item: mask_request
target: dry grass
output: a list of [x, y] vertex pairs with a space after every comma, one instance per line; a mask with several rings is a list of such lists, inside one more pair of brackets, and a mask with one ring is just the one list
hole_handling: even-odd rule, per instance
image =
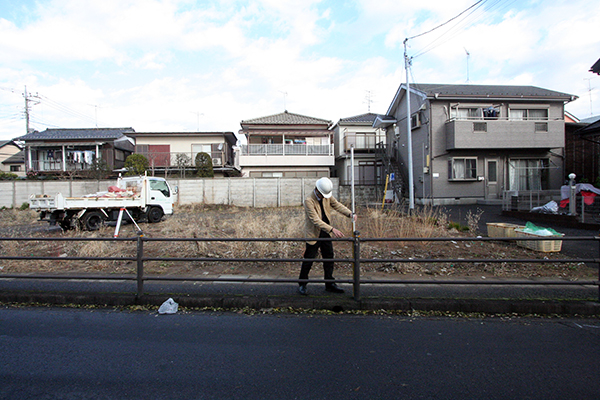
[[[140, 224], [146, 238], [303, 238], [304, 212], [300, 207], [265, 209], [196, 205], [179, 207], [174, 215], [157, 224]], [[390, 263], [362, 263], [362, 274], [375, 277], [380, 276], [401, 275], [406, 278], [429, 275], [440, 277], [472, 276], [479, 277], [561, 277], [571, 279], [591, 278], [596, 273], [586, 266], [560, 263], [518, 265], [503, 263]], [[563, 258], [560, 254], [538, 253], [518, 247], [513, 243], [464, 241], [456, 242], [366, 242], [361, 245], [361, 257], [375, 259], [511, 258]], [[447, 217], [440, 208], [424, 208], [410, 215], [376, 208], [358, 210], [359, 218], [356, 227], [362, 238], [405, 238], [474, 237], [481, 212], [466, 217], [471, 231], [463, 233], [450, 228]], [[149, 257], [205, 258], [302, 258], [304, 247], [303, 242], [238, 242], [218, 241], [182, 242], [144, 242], [144, 256]], [[278, 263], [270, 261], [246, 262], [180, 261], [147, 261], [145, 265], [147, 274], [205, 275], [210, 274], [256, 274], [296, 277], [300, 263]], [[0, 255], [45, 255], [55, 257], [75, 256], [94, 257], [135, 257], [136, 242], [98, 241], [93, 242], [1, 241]], [[127, 274], [135, 272], [135, 262], [125, 260], [113, 261], [73, 261], [44, 260], [35, 262], [13, 261], [1, 261], [0, 273], [64, 272], [105, 273]], [[2, 210], [0, 216], [5, 237], [9, 236], [11, 227], [36, 224], [36, 214], [30, 211]], [[68, 238], [75, 237], [113, 237], [114, 227], [106, 226], [95, 232], [70, 231], [51, 235]], [[353, 233], [351, 220], [335, 213], [332, 224], [349, 236]], [[336, 258], [352, 258], [352, 247], [350, 242], [336, 242]], [[351, 263], [336, 263], [337, 276], [351, 275]], [[132, 237], [136, 234], [133, 226], [122, 226], [120, 237]], [[26, 235], [35, 237], [49, 236], [48, 231]]]

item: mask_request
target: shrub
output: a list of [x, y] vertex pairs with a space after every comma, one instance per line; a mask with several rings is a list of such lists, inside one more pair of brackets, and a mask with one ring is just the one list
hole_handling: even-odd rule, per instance
[[14, 180], [18, 178], [18, 175], [8, 172], [0, 172], [0, 180]]
[[147, 170], [149, 166], [149, 161], [144, 155], [140, 154], [131, 154], [126, 158], [124, 166], [128, 171], [127, 171], [126, 175], [143, 175]]
[[210, 155], [204, 152], [201, 152], [196, 155], [195, 160], [195, 164], [197, 172], [197, 177], [214, 177], [214, 172]]

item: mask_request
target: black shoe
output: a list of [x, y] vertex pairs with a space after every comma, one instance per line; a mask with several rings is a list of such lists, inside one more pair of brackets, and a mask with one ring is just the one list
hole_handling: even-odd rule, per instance
[[326, 286], [325, 290], [329, 292], [336, 293], [344, 293], [344, 290], [340, 288], [334, 283], [335, 284], [326, 285]]
[[303, 295], [307, 295], [307, 289], [306, 285], [300, 285], [298, 288], [298, 290], [299, 294]]

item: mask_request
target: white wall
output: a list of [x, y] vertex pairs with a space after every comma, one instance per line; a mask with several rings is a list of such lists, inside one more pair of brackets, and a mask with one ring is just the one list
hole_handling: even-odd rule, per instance
[[[230, 205], [244, 207], [267, 207], [300, 206], [313, 189], [317, 178], [208, 178], [204, 179], [172, 179], [168, 181], [172, 188], [178, 187], [179, 193], [175, 197], [176, 205], [192, 204], [197, 203]], [[114, 185], [117, 181], [51, 181], [22, 180], [18, 181], [0, 181], [0, 207], [19, 207], [28, 200], [30, 195], [35, 194], [55, 195], [61, 193], [66, 196], [78, 196], [108, 190], [108, 186]], [[334, 185], [333, 195], [338, 197], [339, 191], [338, 178], [331, 178]]]

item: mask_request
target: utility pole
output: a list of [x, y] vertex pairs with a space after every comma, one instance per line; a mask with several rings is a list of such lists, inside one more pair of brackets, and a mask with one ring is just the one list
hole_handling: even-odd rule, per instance
[[33, 96], [28, 94], [26, 86], [25, 87], [23, 95], [25, 100], [25, 110], [26, 130], [26, 134], [30, 134], [30, 110], [31, 106], [35, 105], [40, 103], [38, 94], [34, 95]]
[[407, 45], [408, 37], [404, 41], [404, 53], [406, 76], [406, 116], [407, 132], [408, 162], [409, 208], [411, 212], [415, 207], [414, 185], [413, 168], [412, 139], [411, 113], [410, 100], [409, 68], [411, 61], [407, 53]]

